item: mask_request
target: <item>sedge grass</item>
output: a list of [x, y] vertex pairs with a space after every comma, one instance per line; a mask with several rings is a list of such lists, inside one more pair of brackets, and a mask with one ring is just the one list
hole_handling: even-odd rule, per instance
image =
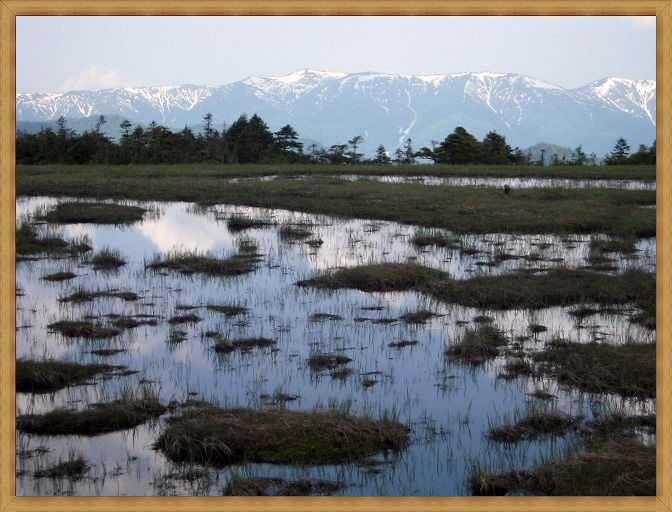
[[58, 204], [51, 210], [38, 218], [51, 223], [65, 224], [80, 223], [111, 224], [122, 224], [136, 222], [142, 220], [144, 213], [148, 210], [135, 206], [122, 205], [113, 203], [93, 202], [66, 202]]
[[87, 364], [62, 361], [53, 361], [49, 360], [41, 361], [22, 359], [16, 359], [16, 391], [22, 393], [44, 393], [53, 392], [66, 387], [83, 383], [97, 374], [108, 373], [124, 367], [114, 366], [103, 364]]
[[544, 350], [533, 355], [533, 359], [537, 364], [538, 371], [553, 376], [559, 383], [579, 388], [584, 391], [596, 393], [614, 393], [628, 397], [652, 398], [656, 397], [656, 343], [628, 343], [621, 345], [612, 345], [600, 343], [580, 343], [562, 340], [553, 340]]
[[154, 397], [148, 396], [137, 397], [129, 396], [110, 402], [92, 404], [87, 409], [80, 411], [59, 408], [41, 415], [22, 415], [17, 418], [17, 429], [22, 432], [43, 435], [72, 435], [95, 436], [136, 427], [165, 413], [167, 408]]
[[[456, 233], [597, 233], [634, 237], [655, 237], [655, 210], [641, 207], [655, 205], [657, 193], [649, 190], [593, 189], [520, 189], [511, 197], [494, 188], [478, 187], [427, 186], [420, 184], [393, 184], [367, 180], [354, 182], [322, 176], [312, 176], [302, 180], [279, 179], [264, 181], [257, 180], [227, 181], [220, 178], [228, 171], [165, 168], [161, 171], [129, 172], [130, 168], [89, 168], [90, 172], [82, 173], [77, 168], [70, 173], [55, 167], [56, 177], [31, 167], [21, 167], [17, 172], [17, 195], [58, 195], [172, 201], [188, 201], [206, 204], [226, 203], [267, 208], [282, 208], [296, 211], [408, 223], [426, 227], [448, 229]], [[161, 180], [155, 179], [157, 172], [162, 176]]]
[[376, 420], [352, 415], [336, 410], [303, 412], [280, 409], [221, 409], [210, 406], [188, 411], [174, 420], [156, 441], [153, 448], [161, 450], [169, 459], [178, 462], [209, 464], [220, 467], [243, 462], [255, 462], [279, 464], [335, 464], [355, 461], [386, 450], [400, 451], [408, 445], [410, 428], [393, 420]]

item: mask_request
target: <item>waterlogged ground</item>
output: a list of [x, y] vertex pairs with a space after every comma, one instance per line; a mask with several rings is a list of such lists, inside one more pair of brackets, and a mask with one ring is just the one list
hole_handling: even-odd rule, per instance
[[[372, 180], [387, 183], [411, 183], [429, 185], [438, 185], [466, 187], [490, 187], [503, 188], [506, 183], [513, 189], [544, 188], [602, 188], [632, 190], [656, 190], [656, 180], [647, 181], [643, 180], [616, 180], [553, 178], [508, 177], [504, 178], [492, 177], [448, 177], [426, 176], [383, 176], [347, 174], [339, 174], [338, 178], [352, 181], [365, 180]], [[273, 180], [279, 178], [275, 174], [261, 178], [232, 178], [231, 181], [239, 181], [243, 179], [254, 179]], [[294, 179], [302, 179], [306, 177], [298, 175]]]
[[[108, 247], [119, 251], [127, 263], [114, 271], [94, 271], [84, 255], [73, 258], [40, 258], [17, 262], [17, 359], [52, 359], [126, 366], [89, 383], [46, 394], [17, 393], [17, 414], [41, 414], [61, 406], [79, 409], [146, 388], [166, 403], [199, 399], [227, 407], [267, 407], [272, 403], [296, 410], [336, 407], [378, 418], [391, 415], [412, 428], [410, 446], [398, 455], [375, 456], [365, 463], [298, 467], [253, 463], [221, 469], [176, 466], [150, 447], [165, 428], [167, 415], [131, 430], [99, 436], [40, 436], [17, 432], [17, 495], [219, 495], [232, 476], [331, 480], [346, 484], [336, 495], [466, 495], [469, 470], [494, 471], [535, 466], [543, 460], [561, 455], [573, 436], [513, 444], [497, 444], [486, 439], [490, 428], [517, 421], [531, 412], [551, 409], [588, 417], [607, 410], [653, 414], [654, 402], [590, 395], [564, 389], [551, 379], [503, 378], [505, 356], [476, 367], [461, 363], [443, 354], [481, 316], [488, 316], [497, 328], [529, 350], [541, 349], [545, 341], [558, 337], [587, 342], [597, 340], [614, 343], [655, 341], [655, 333], [630, 322], [626, 314], [597, 314], [577, 323], [567, 308], [503, 311], [478, 310], [444, 304], [415, 292], [332, 291], [296, 286], [296, 282], [330, 269], [382, 262], [413, 262], [440, 269], [457, 278], [508, 272], [518, 268], [541, 269], [564, 265], [574, 268], [587, 265], [591, 237], [484, 235], [461, 237], [460, 246], [469, 250], [414, 246], [410, 241], [419, 230], [412, 226], [222, 205], [206, 209], [183, 203], [133, 203], [149, 209], [144, 221], [124, 226], [83, 224], [39, 226], [41, 233], [57, 233], [66, 239], [85, 240], [97, 251]], [[155, 257], [177, 251], [196, 251], [223, 258], [255, 247], [261, 258], [253, 272], [235, 277], [214, 277], [145, 268]], [[46, 327], [61, 320], [110, 321], [110, 314], [157, 320], [155, 325], [141, 325], [108, 339], [68, 338]], [[655, 240], [641, 240], [634, 254], [610, 254], [617, 271], [635, 267], [655, 271]], [[317, 353], [336, 353], [351, 358], [349, 375], [339, 378], [309, 369], [307, 358]], [[33, 472], [79, 456], [85, 458], [90, 468], [79, 478], [35, 478]], [[212, 349], [217, 340], [259, 337], [275, 340], [275, 345], [223, 354]], [[17, 218], [21, 220], [58, 203], [54, 198], [17, 199]], [[83, 289], [90, 291], [134, 292], [138, 300], [124, 300], [113, 293], [80, 303], [60, 301]], [[270, 225], [234, 233], [226, 222], [233, 215], [266, 220]], [[305, 240], [287, 240], [279, 231], [288, 225], [312, 231]], [[402, 314], [425, 309], [437, 314], [422, 324], [403, 321]], [[228, 316], [205, 306], [232, 305], [247, 308], [243, 314]], [[58, 272], [73, 272], [74, 279], [52, 282], [42, 278]], [[194, 313], [200, 320], [188, 323], [170, 323], [171, 317]], [[555, 396], [550, 401], [530, 395], [540, 389]], [[107, 357], [92, 353], [103, 348], [121, 350]], [[544, 325], [548, 331], [531, 334], [530, 324]], [[499, 253], [524, 257], [494, 262]]]

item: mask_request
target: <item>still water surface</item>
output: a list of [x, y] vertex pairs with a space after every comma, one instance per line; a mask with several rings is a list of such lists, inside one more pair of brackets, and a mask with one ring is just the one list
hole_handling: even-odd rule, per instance
[[[585, 341], [599, 339], [616, 343], [655, 340], [655, 334], [628, 322], [626, 315], [595, 315], [578, 326], [565, 307], [540, 310], [484, 311], [444, 304], [414, 292], [367, 293], [354, 290], [328, 291], [296, 287], [296, 282], [332, 268], [386, 261], [412, 261], [448, 272], [455, 277], [508, 272], [518, 268], [576, 267], [585, 265], [590, 237], [524, 236], [495, 234], [462, 236], [462, 245], [482, 251], [468, 256], [454, 249], [417, 248], [409, 241], [418, 229], [412, 226], [226, 205], [203, 209], [187, 203], [132, 203], [151, 209], [143, 221], [129, 226], [76, 225], [39, 227], [45, 231], [57, 231], [68, 239], [86, 237], [96, 252], [105, 247], [119, 250], [128, 263], [116, 271], [94, 271], [83, 259], [41, 259], [17, 263], [17, 358], [66, 360], [124, 365], [138, 373], [101, 380], [48, 395], [17, 394], [17, 414], [42, 413], [58, 407], [84, 408], [87, 404], [115, 399], [124, 389], [151, 388], [164, 403], [197, 398], [223, 406], [265, 407], [264, 396], [280, 392], [298, 397], [285, 405], [290, 409], [309, 410], [336, 405], [376, 417], [391, 413], [412, 427], [411, 444], [401, 455], [376, 457], [383, 464], [296, 467], [250, 464], [219, 470], [208, 469], [203, 477], [187, 480], [176, 477], [183, 471], [150, 447], [165, 426], [165, 418], [125, 432], [93, 437], [17, 435], [17, 495], [220, 495], [229, 476], [278, 476], [289, 479], [316, 478], [344, 481], [346, 486], [339, 495], [389, 496], [398, 495], [465, 495], [469, 469], [474, 466], [489, 470], [529, 467], [560, 453], [572, 437], [504, 446], [487, 441], [488, 428], [508, 423], [532, 411], [552, 408], [589, 417], [597, 410], [653, 411], [653, 402], [633, 402], [610, 396], [593, 396], [562, 389], [553, 380], [502, 379], [503, 356], [476, 368], [446, 358], [444, 350], [458, 340], [477, 315], [487, 315], [509, 337], [528, 336], [530, 323], [544, 324], [549, 329], [524, 342], [528, 350], [542, 348], [544, 342], [557, 336]], [[158, 255], [173, 251], [196, 251], [222, 257], [237, 253], [241, 244], [254, 244], [263, 256], [256, 271], [239, 277], [206, 277], [148, 270], [144, 265]], [[159, 324], [128, 330], [111, 340], [90, 341], [66, 338], [47, 329], [47, 325], [58, 320], [91, 318], [103, 321], [110, 315], [158, 314]], [[83, 455], [93, 467], [80, 481], [31, 478], [32, 471], [66, 459], [73, 453]], [[347, 366], [355, 372], [343, 380], [309, 370], [306, 359], [317, 352], [339, 352], [354, 360]], [[274, 347], [223, 355], [215, 353], [209, 330], [231, 339], [262, 336], [278, 341]], [[80, 290], [118, 290], [138, 293], [141, 299], [129, 302], [107, 297], [76, 305], [57, 300]], [[639, 241], [636, 256], [618, 258], [619, 269], [638, 267], [655, 271], [655, 240]], [[308, 224], [321, 247], [281, 239], [279, 226]], [[269, 220], [276, 225], [233, 233], [225, 221], [233, 214]], [[56, 204], [56, 198], [17, 198], [18, 219]], [[400, 315], [425, 308], [437, 314], [424, 325], [405, 323]], [[212, 304], [248, 307], [248, 314], [231, 317], [204, 308]], [[195, 324], [171, 326], [167, 320], [187, 309], [203, 319]], [[496, 266], [485, 265], [497, 251], [540, 258], [507, 260]], [[74, 280], [52, 283], [40, 278], [63, 270], [78, 274]], [[528, 394], [541, 388], [557, 396], [553, 401], [538, 400]], [[119, 348], [125, 351], [105, 358], [90, 353], [99, 348]], [[317, 313], [337, 314], [340, 319], [316, 321], [310, 318]], [[176, 327], [187, 334], [179, 344], [169, 341]], [[419, 343], [399, 349], [388, 344], [405, 340]], [[378, 381], [370, 387], [362, 386], [365, 377]]]

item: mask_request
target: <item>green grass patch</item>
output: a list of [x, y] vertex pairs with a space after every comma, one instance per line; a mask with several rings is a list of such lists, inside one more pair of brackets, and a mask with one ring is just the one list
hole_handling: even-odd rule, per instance
[[[354, 182], [334, 178], [306, 168], [307, 179], [244, 180], [233, 182], [221, 179], [226, 176], [284, 174], [291, 170], [280, 166], [223, 168], [202, 166], [126, 167], [37, 167], [19, 166], [16, 177], [17, 195], [58, 195], [172, 201], [188, 201], [210, 204], [226, 203], [267, 208], [282, 208], [296, 211], [415, 224], [429, 228], [448, 229], [456, 233], [601, 233], [611, 235], [638, 237], [655, 236], [655, 210], [639, 207], [656, 205], [656, 192], [648, 190], [592, 189], [522, 189], [508, 197], [496, 188], [474, 187], [430, 186], [410, 183], [394, 184], [365, 180]], [[440, 175], [455, 175], [459, 167], [442, 169], [437, 166], [424, 166], [413, 169], [414, 173], [426, 174], [436, 172]], [[499, 170], [503, 175], [544, 173], [547, 177], [551, 175], [548, 169], [521, 169], [509, 167]], [[496, 175], [496, 169], [470, 168], [477, 175]], [[592, 169], [574, 170], [576, 178], [590, 178]], [[645, 174], [654, 180], [655, 168], [633, 173], [641, 178]], [[596, 168], [600, 172], [616, 178], [620, 170]], [[391, 170], [387, 167], [382, 174], [404, 173], [403, 169]], [[373, 167], [364, 166], [360, 172], [375, 173]], [[355, 166], [348, 166], [348, 174], [357, 173]], [[293, 176], [302, 170], [292, 169]], [[333, 167], [327, 173], [336, 174]]]
[[297, 282], [296, 285], [304, 287], [309, 286], [321, 288], [337, 289], [342, 288], [351, 288], [366, 291], [399, 291], [406, 290], [423, 285], [446, 276], [444, 272], [412, 263], [381, 263], [341, 269], [336, 271]]
[[48, 393], [57, 391], [63, 388], [84, 383], [96, 375], [103, 373], [110, 373], [124, 367], [101, 364], [88, 364], [60, 361], [40, 361], [21, 359], [17, 359], [15, 372], [16, 380], [16, 392], [29, 393]]
[[17, 417], [17, 429], [22, 432], [43, 435], [72, 435], [95, 436], [136, 427], [165, 413], [167, 409], [156, 398], [150, 397], [135, 398], [129, 397], [112, 402], [94, 404], [82, 411], [74, 411], [67, 409], [57, 409], [41, 415], [25, 415]]
[[544, 350], [533, 355], [533, 359], [537, 364], [538, 370], [551, 376], [563, 384], [594, 393], [614, 393], [628, 397], [654, 398], [656, 394], [656, 343], [628, 343], [621, 345], [611, 345], [599, 343], [579, 343], [561, 340], [556, 340], [549, 343]]
[[132, 206], [103, 202], [81, 202], [67, 202], [57, 204], [53, 209], [38, 217], [39, 220], [43, 220], [47, 222], [61, 224], [84, 223], [107, 224], [120, 224], [136, 222], [142, 220], [144, 213], [148, 210], [136, 206]]
[[382, 451], [400, 451], [408, 445], [410, 428], [393, 420], [385, 419], [379, 421], [334, 410], [306, 412], [277, 409], [256, 410], [246, 409], [221, 409], [213, 407], [203, 407], [186, 413], [174, 420], [156, 441], [154, 448], [160, 450], [171, 460], [185, 463], [208, 464], [219, 467], [245, 462], [253, 462], [277, 464], [340, 464], [358, 460]]

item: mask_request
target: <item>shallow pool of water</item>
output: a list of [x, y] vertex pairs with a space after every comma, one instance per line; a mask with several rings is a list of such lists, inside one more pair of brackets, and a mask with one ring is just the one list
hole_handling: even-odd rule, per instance
[[[568, 413], [590, 415], [595, 408], [653, 411], [653, 401], [635, 402], [613, 397], [595, 397], [561, 388], [553, 380], [502, 379], [503, 356], [476, 368], [447, 358], [443, 352], [469, 328], [477, 315], [487, 315], [511, 339], [529, 334], [530, 323], [544, 324], [549, 329], [524, 342], [531, 351], [558, 335], [581, 341], [600, 339], [616, 343], [655, 340], [655, 334], [629, 322], [626, 314], [595, 315], [579, 326], [564, 307], [540, 310], [484, 311], [444, 304], [415, 292], [370, 293], [353, 290], [326, 291], [296, 286], [295, 282], [333, 268], [385, 261], [412, 261], [446, 271], [455, 277], [508, 272], [518, 268], [541, 269], [562, 265], [573, 267], [585, 265], [590, 237], [522, 236], [496, 234], [461, 237], [461, 245], [479, 251], [469, 255], [457, 249], [419, 248], [410, 242], [418, 228], [393, 223], [343, 219], [285, 211], [221, 205], [205, 209], [184, 203], [134, 203], [151, 209], [144, 221], [128, 226], [75, 225], [39, 226], [41, 230], [61, 233], [65, 238], [86, 238], [96, 251], [108, 246], [120, 251], [128, 263], [116, 271], [95, 271], [83, 258], [48, 258], [17, 262], [17, 358], [70, 360], [124, 365], [139, 373], [102, 379], [47, 395], [17, 394], [17, 414], [46, 412], [57, 407], [82, 408], [91, 403], [113, 399], [126, 390], [151, 389], [165, 403], [196, 398], [227, 406], [265, 407], [265, 396], [281, 392], [298, 397], [285, 407], [304, 410], [337, 406], [376, 417], [392, 414], [412, 427], [411, 445], [399, 455], [378, 458], [381, 464], [296, 467], [249, 463], [221, 470], [207, 468], [203, 476], [189, 481], [178, 477], [182, 470], [150, 447], [165, 426], [165, 417], [126, 432], [90, 437], [17, 435], [17, 495], [219, 495], [231, 475], [342, 480], [347, 486], [338, 495], [390, 496], [395, 495], [465, 495], [469, 468], [475, 465], [492, 470], [532, 466], [564, 449], [567, 439], [547, 440], [511, 446], [496, 445], [485, 438], [489, 429], [535, 410], [554, 408]], [[255, 272], [235, 277], [209, 277], [151, 270], [144, 266], [157, 255], [177, 251], [198, 251], [220, 256], [235, 254], [243, 244], [253, 244], [263, 256]], [[157, 326], [143, 325], [111, 339], [89, 341], [53, 333], [46, 325], [60, 320], [90, 318], [105, 322], [109, 315], [157, 315]], [[82, 454], [93, 467], [78, 481], [32, 478], [31, 472], [74, 454]], [[335, 352], [350, 356], [353, 373], [343, 380], [311, 371], [306, 360], [316, 352]], [[213, 351], [212, 332], [229, 339], [264, 336], [277, 342], [274, 347], [222, 355]], [[641, 240], [635, 256], [615, 258], [619, 270], [635, 267], [655, 270], [655, 240]], [[77, 304], [58, 300], [83, 288], [89, 290], [122, 290], [141, 295], [135, 302], [108, 296]], [[233, 233], [225, 222], [234, 214], [268, 220], [274, 225]], [[307, 226], [321, 245], [282, 239], [279, 226]], [[53, 198], [17, 199], [17, 217], [22, 218], [58, 202]], [[425, 308], [437, 314], [424, 324], [406, 323], [400, 315]], [[232, 304], [248, 308], [247, 314], [228, 317], [205, 306]], [[173, 326], [167, 320], [188, 310], [202, 318], [196, 323]], [[65, 270], [78, 275], [72, 280], [53, 283], [41, 278]], [[545, 389], [558, 397], [549, 403], [529, 396], [536, 389]], [[124, 351], [103, 359], [91, 351], [110, 347]], [[522, 257], [491, 264], [498, 251]], [[401, 349], [388, 346], [404, 340], [418, 343]], [[183, 341], [171, 342], [175, 329], [184, 331]], [[312, 315], [325, 313], [339, 318], [316, 321]], [[365, 377], [376, 381], [372, 386], [363, 386]]]

